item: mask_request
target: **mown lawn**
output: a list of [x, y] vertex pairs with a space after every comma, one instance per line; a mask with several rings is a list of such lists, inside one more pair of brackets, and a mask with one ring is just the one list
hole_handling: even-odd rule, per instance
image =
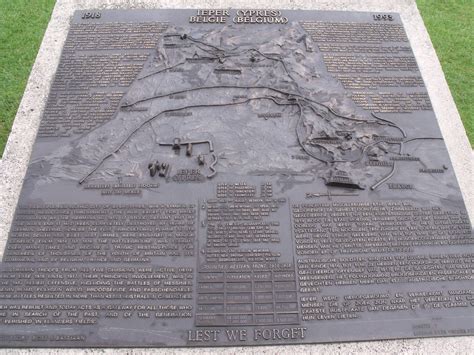
[[2, 154], [28, 78], [51, 14], [55, 0], [0, 0], [0, 155]]
[[462, 119], [471, 144], [474, 148], [474, 109], [473, 105], [474, 89], [474, 65], [473, 61], [474, 49], [474, 0], [417, 0], [417, 4], [441, 63], [452, 94]]
[[[55, 0], [0, 0], [0, 156], [3, 151], [34, 60], [53, 8]], [[473, 63], [473, 51], [474, 45], [473, 34], [474, 0], [418, 0], [417, 3], [433, 42], [470, 140], [474, 147], [474, 109], [472, 105], [474, 68]]]

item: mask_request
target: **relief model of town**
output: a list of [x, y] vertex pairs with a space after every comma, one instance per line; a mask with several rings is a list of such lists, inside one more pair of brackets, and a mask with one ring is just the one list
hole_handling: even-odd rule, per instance
[[6, 347], [197, 347], [291, 344], [465, 335], [473, 334], [473, 233], [467, 212], [426, 88], [398, 13], [382, 13], [230, 9], [195, 10], [88, 10], [75, 12], [48, 97], [0, 268], [0, 345]]

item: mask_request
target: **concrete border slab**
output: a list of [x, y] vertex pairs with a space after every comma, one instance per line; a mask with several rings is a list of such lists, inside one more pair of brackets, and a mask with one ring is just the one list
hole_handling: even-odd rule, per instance
[[[4, 248], [40, 120], [68, 30], [70, 18], [75, 10], [82, 9], [161, 8], [260, 8], [365, 11], [396, 12], [400, 14], [427, 89], [456, 173], [471, 221], [474, 221], [474, 190], [472, 186], [474, 181], [473, 154], [453, 99], [450, 92], [439, 62], [414, 0], [254, 0], [162, 0], [58, 0], [53, 12], [24, 93], [0, 165], [0, 256]], [[164, 354], [199, 354], [234, 353], [244, 354], [307, 353], [328, 354], [351, 353], [449, 353], [467, 353], [474, 348], [474, 337], [455, 337], [449, 338], [408, 339], [384, 341], [269, 347], [251, 347], [184, 349], [162, 349], [158, 350], [128, 349], [85, 350], [45, 349], [40, 351], [31, 349], [6, 350], [7, 354], [47, 353], [54, 354], [98, 353], [105, 354], [145, 354], [150, 352]]]

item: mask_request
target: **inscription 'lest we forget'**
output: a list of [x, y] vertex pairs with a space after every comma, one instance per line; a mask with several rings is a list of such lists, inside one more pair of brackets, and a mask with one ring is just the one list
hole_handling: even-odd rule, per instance
[[294, 328], [258, 328], [253, 330], [253, 332], [249, 334], [247, 329], [243, 328], [243, 329], [236, 328], [223, 330], [209, 329], [203, 329], [188, 331], [188, 340], [191, 342], [217, 342], [223, 336], [227, 342], [246, 342], [251, 336], [254, 341], [268, 340], [301, 340], [305, 338], [305, 333], [307, 329], [302, 327], [296, 327]]

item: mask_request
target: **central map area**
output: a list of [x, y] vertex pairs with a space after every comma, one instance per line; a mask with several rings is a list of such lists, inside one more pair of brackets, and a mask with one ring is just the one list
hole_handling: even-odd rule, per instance
[[[79, 180], [79, 184], [113, 176], [135, 176], [140, 179], [145, 172], [141, 167], [154, 164], [166, 167], [166, 177], [172, 177], [172, 181], [182, 182], [184, 177], [177, 172], [200, 169], [199, 177], [189, 177], [196, 182], [203, 182], [219, 173], [243, 175], [289, 175], [309, 179], [322, 178], [329, 184], [361, 189], [379, 187], [387, 170], [377, 168], [377, 164], [367, 165], [367, 161], [378, 162], [383, 166], [390, 165], [390, 157], [401, 155], [403, 142], [409, 141], [405, 132], [400, 126], [371, 112], [363, 112], [346, 96], [343, 86], [326, 71], [321, 53], [316, 52], [317, 46], [300, 24], [281, 27], [269, 26], [256, 38], [252, 34], [255, 28], [229, 25], [213, 30], [168, 27], [156, 48], [122, 99], [113, 119], [72, 143], [68, 150], [62, 149], [39, 163], [43, 167], [48, 164], [55, 176]], [[441, 140], [441, 137], [419, 137], [415, 139]], [[181, 147], [186, 154], [178, 154]]]

